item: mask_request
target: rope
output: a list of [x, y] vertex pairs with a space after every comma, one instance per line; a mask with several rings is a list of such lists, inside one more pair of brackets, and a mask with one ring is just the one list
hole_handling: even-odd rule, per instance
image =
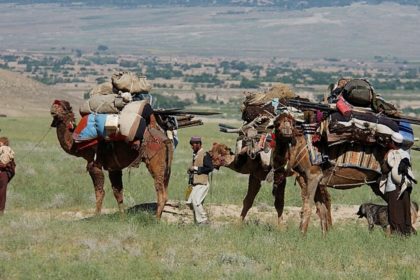
[[42, 141], [44, 141], [49, 132], [52, 128], [53, 127], [49, 127], [49, 128], [46, 132], [36, 144], [29, 152], [25, 154], [25, 156], [21, 158], [22, 161], [28, 157], [28, 156], [32, 154], [32, 153], [35, 149], [36, 148], [40, 145]]
[[289, 171], [297, 167], [300, 162], [304, 159], [305, 155], [298, 160], [299, 156], [305, 151], [306, 148], [307, 150], [307, 143], [305, 142], [304, 146], [302, 148], [296, 156], [296, 162], [292, 165], [294, 166], [289, 166], [287, 170], [287, 172], [291, 172]]

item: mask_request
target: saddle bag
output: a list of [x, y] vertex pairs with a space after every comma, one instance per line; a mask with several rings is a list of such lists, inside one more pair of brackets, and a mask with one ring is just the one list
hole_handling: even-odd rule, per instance
[[372, 102], [373, 92], [371, 85], [367, 81], [363, 79], [352, 79], [344, 86], [342, 94], [345, 99], [352, 105], [362, 107], [370, 107]]

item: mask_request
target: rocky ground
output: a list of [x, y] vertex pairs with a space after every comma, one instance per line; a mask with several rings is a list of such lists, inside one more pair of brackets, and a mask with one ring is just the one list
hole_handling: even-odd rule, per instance
[[[209, 214], [212, 228], [232, 223], [240, 223], [240, 214], [242, 206], [230, 204], [208, 204], [204, 206]], [[175, 201], [170, 201], [165, 207], [162, 219], [168, 223], [189, 224], [193, 223], [193, 215], [191, 210], [183, 202]], [[356, 223], [368, 226], [366, 219], [359, 219], [356, 213], [359, 209], [359, 205], [332, 205], [333, 224], [348, 223]], [[251, 209], [248, 214], [246, 220], [252, 223], [277, 225], [277, 216], [274, 208], [267, 205], [259, 205]], [[298, 225], [300, 218], [300, 207], [289, 206], [284, 209], [283, 217], [280, 224], [281, 227], [294, 224]], [[88, 211], [69, 211], [63, 212], [59, 215], [61, 219], [68, 220], [77, 220], [94, 216], [93, 209]], [[128, 209], [127, 212], [132, 212], [149, 211], [154, 213], [156, 204], [151, 203], [134, 206]], [[314, 207], [311, 221], [314, 227], [319, 225], [319, 220]], [[116, 209], [104, 209], [103, 214], [112, 214], [116, 212]], [[418, 219], [414, 225], [415, 229], [420, 227], [420, 222]]]

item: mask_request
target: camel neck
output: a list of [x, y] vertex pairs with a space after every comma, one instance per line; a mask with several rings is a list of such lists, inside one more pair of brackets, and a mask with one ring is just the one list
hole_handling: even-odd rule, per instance
[[70, 131], [69, 126], [71, 122], [68, 119], [67, 121], [63, 121], [58, 123], [57, 126], [57, 137], [59, 141], [60, 145], [67, 153], [71, 154], [75, 154], [73, 147], [74, 141], [72, 136], [72, 132]]

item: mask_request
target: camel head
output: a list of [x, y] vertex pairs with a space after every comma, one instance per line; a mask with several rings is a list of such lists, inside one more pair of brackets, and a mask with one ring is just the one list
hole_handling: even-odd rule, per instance
[[287, 112], [284, 112], [277, 116], [277, 117], [274, 122], [275, 133], [276, 135], [276, 139], [290, 141], [296, 136], [296, 122], [292, 115]]
[[212, 149], [208, 152], [210, 155], [212, 159], [213, 166], [218, 170], [221, 166], [227, 166], [231, 164], [234, 160], [234, 154], [229, 147], [224, 144], [217, 143], [213, 143]]
[[64, 100], [55, 100], [52, 105], [50, 111], [51, 115], [53, 118], [53, 120], [51, 124], [51, 127], [57, 127], [58, 122], [66, 122], [73, 123], [75, 122], [74, 115], [72, 108], [69, 102]]

